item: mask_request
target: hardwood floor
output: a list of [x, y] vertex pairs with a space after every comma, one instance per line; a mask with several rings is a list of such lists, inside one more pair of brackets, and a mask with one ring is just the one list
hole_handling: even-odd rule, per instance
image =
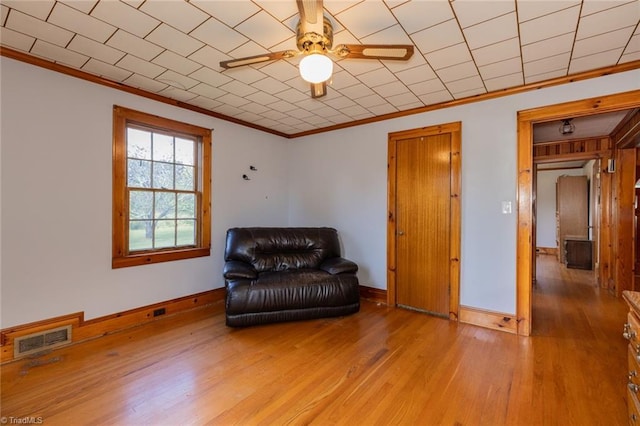
[[26, 360], [1, 366], [1, 416], [14, 418], [41, 417], [45, 425], [139, 425], [230, 424], [468, 425], [626, 425], [626, 342], [620, 335], [627, 311], [623, 301], [597, 289], [589, 272], [562, 268], [552, 256], [540, 256], [538, 282], [534, 291], [533, 336], [526, 338], [399, 309], [391, 309], [363, 300], [361, 312], [347, 317], [237, 329], [225, 328], [222, 304], [204, 308]]

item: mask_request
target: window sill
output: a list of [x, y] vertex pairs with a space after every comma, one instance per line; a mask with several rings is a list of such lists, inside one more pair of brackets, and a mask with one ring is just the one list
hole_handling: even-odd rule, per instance
[[112, 269], [166, 262], [170, 261], [210, 256], [210, 248], [190, 248], [190, 249], [166, 251], [153, 253], [144, 253], [112, 258]]

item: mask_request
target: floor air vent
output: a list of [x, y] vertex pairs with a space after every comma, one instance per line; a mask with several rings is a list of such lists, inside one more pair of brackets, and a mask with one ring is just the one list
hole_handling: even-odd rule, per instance
[[14, 338], [14, 358], [20, 357], [71, 343], [71, 335], [72, 329], [71, 325], [60, 327], [41, 332]]

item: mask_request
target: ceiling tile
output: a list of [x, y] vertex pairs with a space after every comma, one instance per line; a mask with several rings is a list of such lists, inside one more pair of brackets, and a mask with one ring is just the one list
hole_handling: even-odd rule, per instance
[[192, 99], [198, 96], [192, 93], [175, 87], [169, 86], [158, 93], [159, 95], [178, 100], [178, 101], [187, 102]]
[[626, 4], [637, 2], [637, 0], [584, 0], [581, 13], [582, 16], [586, 16], [619, 6]]
[[89, 57], [63, 48], [59, 46], [41, 40], [37, 40], [32, 48], [30, 53], [42, 57], [47, 58], [55, 62], [78, 68], [82, 67], [82, 65], [88, 61]]
[[459, 43], [459, 44], [443, 49], [432, 52], [425, 55], [426, 59], [431, 67], [436, 70], [458, 64], [473, 60], [466, 43]]
[[358, 77], [360, 81], [371, 87], [374, 87], [392, 82], [396, 82], [397, 80], [393, 73], [391, 73], [388, 69], [384, 68], [379, 68], [379, 69], [362, 74]]
[[397, 73], [396, 75], [403, 83], [407, 85], [414, 84], [420, 82], [429, 80], [437, 77], [437, 76], [430, 66], [425, 64], [425, 65], [402, 71]]
[[520, 22], [528, 21], [540, 17], [551, 14], [558, 11], [580, 5], [581, 0], [563, 0], [543, 1], [521, 0], [517, 0], [518, 17]]
[[49, 15], [55, 4], [55, 0], [28, 1], [22, 0], [2, 0], [2, 5], [22, 12], [26, 14], [44, 21]]
[[[247, 56], [252, 56], [260, 54], [268, 53], [270, 51], [265, 48], [259, 45], [253, 41], [249, 41], [246, 43], [241, 45], [235, 49], [229, 52], [229, 55], [234, 58], [239, 58]], [[251, 65], [251, 67], [255, 68], [267, 65], [266, 61], [265, 63], [262, 63]]]
[[132, 73], [119, 67], [99, 61], [94, 59], [90, 59], [83, 67], [82, 70], [90, 73], [95, 74], [114, 81], [123, 81], [127, 79]]
[[251, 84], [266, 77], [267, 76], [263, 73], [250, 67], [238, 67], [240, 68], [227, 70], [224, 74], [229, 77], [234, 78], [247, 84]]
[[640, 51], [640, 34], [636, 35], [635, 35], [630, 39], [628, 44], [625, 49], [624, 54], [627, 54]]
[[2, 4], [0, 4], [0, 25], [4, 26], [10, 9], [4, 5]]
[[257, 89], [247, 84], [243, 83], [239, 81], [232, 81], [220, 87], [219, 88], [228, 92], [233, 93], [239, 96], [244, 97], [251, 94], [256, 92]]
[[293, 103], [303, 100], [308, 98], [308, 94], [306, 92], [304, 93], [292, 88], [283, 91], [276, 94], [276, 96], [288, 102]]
[[472, 90], [480, 89], [480, 88], [484, 90], [484, 85], [482, 79], [477, 75], [473, 76], [446, 83], [446, 86], [453, 95], [457, 97], [456, 95], [462, 92], [466, 92]]
[[190, 77], [198, 80], [204, 83], [217, 87], [228, 82], [233, 80], [225, 75], [205, 67], [203, 67], [194, 72], [189, 75]]
[[600, 52], [614, 49], [615, 47], [624, 48], [627, 44], [635, 27], [628, 27], [619, 30], [606, 33], [576, 41], [573, 51], [572, 58], [578, 58]]
[[140, 8], [140, 10], [177, 29], [185, 33], [189, 33], [199, 25], [209, 18], [209, 15], [189, 3], [182, 1], [146, 1]]
[[155, 78], [156, 80], [174, 87], [184, 90], [188, 90], [198, 84], [197, 80], [184, 76], [171, 70], [167, 70]]
[[202, 47], [203, 47], [203, 43], [165, 24], [162, 24], [149, 34], [145, 39], [175, 52], [183, 56], [187, 56], [191, 54]]
[[[291, 103], [284, 100], [281, 100], [274, 103], [267, 105], [273, 110], [275, 110], [284, 113], [296, 109], [297, 107]], [[266, 115], [267, 113], [263, 114]]]
[[347, 60], [341, 60], [338, 62], [340, 66], [353, 75], [357, 76], [383, 67], [382, 63], [378, 60], [362, 59], [351, 59]]
[[478, 87], [476, 88], [453, 93], [454, 97], [457, 99], [461, 99], [486, 93], [486, 90], [482, 87]]
[[[395, 73], [425, 65], [427, 64], [426, 60], [422, 54], [414, 49], [414, 53], [412, 57], [407, 61], [399, 61], [389, 60], [381, 61], [388, 69]], [[409, 42], [408, 44], [414, 44]]]
[[387, 114], [394, 113], [398, 111], [399, 110], [392, 105], [388, 103], [384, 104], [375, 106], [367, 108], [375, 115], [382, 115]]
[[[243, 110], [257, 114], [261, 114], [268, 111], [270, 109], [269, 108], [263, 105], [254, 102], [250, 102], [250, 103], [243, 105], [242, 108]], [[311, 113], [304, 111], [306, 114], [311, 115]], [[294, 114], [290, 114], [290, 115], [294, 115], [299, 118], [301, 118], [300, 117]], [[304, 110], [297, 110], [299, 112]]]
[[238, 96], [234, 94], [227, 93], [227, 94], [222, 96], [217, 99], [225, 104], [230, 105], [235, 107], [239, 107], [247, 103], [249, 103], [249, 100], [245, 98]]
[[[268, 49], [273, 46], [283, 42], [295, 34], [287, 27], [264, 11], [262, 11], [236, 26], [235, 29], [249, 38], [254, 40], [263, 47]], [[260, 54], [259, 51], [254, 54]]]
[[465, 79], [472, 76], [477, 76], [478, 71], [474, 62], [472, 60], [467, 62], [438, 70], [436, 72], [442, 81], [446, 83], [462, 79]]
[[586, 16], [581, 19], [578, 28], [576, 39], [578, 40], [615, 30], [629, 26], [637, 26], [640, 19], [640, 4], [637, 0], [630, 3]]
[[519, 73], [515, 73], [495, 78], [485, 80], [485, 85], [488, 91], [490, 92], [499, 90], [518, 86], [523, 85], [523, 76], [522, 72], [517, 72]]
[[221, 71], [224, 69], [219, 66], [219, 62], [226, 60], [231, 59], [229, 56], [207, 45], [188, 56], [188, 58], [203, 65], [212, 69]]
[[339, 96], [332, 99], [327, 100], [325, 103], [335, 109], [339, 110], [344, 113], [343, 109], [357, 105], [354, 101], [345, 96]]
[[431, 105], [449, 101], [454, 99], [451, 95], [446, 89], [442, 91], [434, 92], [427, 94], [419, 96], [420, 99], [427, 105]]
[[130, 33], [142, 38], [149, 34], [152, 30], [160, 24], [160, 21], [126, 4], [119, 1], [100, 1], [91, 12], [91, 16], [110, 23]]
[[374, 44], [411, 44], [411, 39], [404, 31], [400, 25], [396, 24], [377, 32], [372, 34], [368, 36], [361, 38], [361, 43]]
[[558, 70], [532, 75], [528, 75], [530, 76], [525, 75], [525, 83], [528, 84], [543, 81], [550, 79], [562, 77], [566, 76], [567, 69]]
[[356, 102], [362, 106], [366, 108], [369, 108], [374, 106], [386, 104], [386, 101], [380, 95], [376, 94], [373, 94], [368, 96], [362, 97], [355, 99]]
[[278, 101], [278, 98], [274, 96], [264, 92], [257, 92], [248, 96], [247, 95], [247, 99], [255, 103], [262, 105], [267, 105]]
[[220, 20], [229, 26], [233, 27], [257, 13], [260, 9], [257, 5], [252, 2], [247, 1], [227, 0], [219, 0], [215, 1], [207, 0], [190, 0], [190, 3]]
[[150, 60], [160, 54], [163, 50], [162, 48], [156, 45], [122, 30], [118, 30], [109, 40], [106, 44], [112, 47], [131, 54], [146, 60]]
[[23, 34], [4, 27], [0, 28], [0, 38], [3, 46], [7, 46], [14, 49], [21, 50], [27, 52], [31, 49], [36, 39], [32, 37]]
[[133, 87], [138, 88], [149, 91], [149, 92], [156, 93], [166, 88], [167, 84], [159, 82], [153, 79], [137, 74], [133, 74], [125, 80], [123, 82], [128, 85]]
[[483, 79], [492, 79], [503, 76], [516, 73], [522, 73], [522, 63], [520, 58], [514, 58], [507, 60], [503, 61], [484, 66], [479, 68], [480, 73]]
[[168, 50], [166, 50], [152, 60], [153, 62], [159, 65], [183, 75], [188, 75], [202, 67], [202, 65], [189, 59], [183, 57]]
[[578, 5], [570, 8], [521, 23], [520, 30], [521, 44], [525, 45], [558, 36], [574, 30], [577, 26], [580, 8]]
[[76, 35], [71, 41], [68, 46], [68, 49], [94, 58], [106, 63], [114, 64], [126, 54], [118, 49], [113, 48], [80, 35]]
[[298, 19], [298, 9], [294, 1], [284, 1], [262, 0], [254, 0], [256, 4], [264, 9], [271, 15], [281, 21], [294, 16]]
[[375, 92], [382, 96], [388, 100], [388, 98], [396, 95], [409, 93], [408, 87], [398, 81], [394, 81], [383, 85], [379, 85], [374, 88]]
[[539, 74], [563, 70], [565, 74], [568, 69], [570, 56], [570, 52], [568, 52], [538, 60], [524, 63], [524, 71], [525, 77], [533, 76]]
[[404, 3], [392, 9], [392, 13], [394, 14], [401, 25], [407, 33], [411, 34], [444, 22], [453, 19], [454, 15], [449, 4], [449, 0], [439, 0], [435, 1], [413, 1]]
[[464, 29], [464, 33], [467, 43], [472, 50], [486, 46], [518, 36], [518, 27], [515, 13], [509, 13], [509, 14], [501, 16], [485, 22], [480, 23]]
[[580, 58], [572, 59], [569, 68], [569, 73], [577, 73], [591, 69], [595, 69], [608, 66], [615, 65], [618, 61], [622, 54], [624, 48], [616, 49], [598, 53]]
[[430, 93], [439, 92], [446, 90], [446, 88], [440, 79], [434, 79], [426, 81], [419, 83], [410, 85], [409, 87], [412, 92], [419, 96], [425, 95]]
[[202, 108], [213, 111], [215, 108], [221, 106], [222, 104], [221, 102], [207, 98], [199, 96], [195, 98], [194, 98], [189, 101], [189, 103]]
[[73, 33], [54, 25], [45, 22], [15, 10], [12, 10], [6, 22], [6, 27], [21, 33], [30, 35], [35, 38], [43, 40], [59, 46], [66, 46], [72, 38]]
[[479, 1], [454, 1], [452, 4], [459, 22], [463, 29], [470, 26], [484, 22], [515, 11], [515, 0], [501, 1], [491, 1], [481, 0]]
[[640, 51], [634, 51], [636, 52], [631, 52], [623, 54], [620, 59], [619, 62], [620, 64], [628, 62], [640, 60]]
[[563, 35], [548, 39], [522, 46], [523, 62], [529, 62], [541, 59], [546, 57], [553, 56], [563, 53], [571, 52], [573, 47], [574, 37], [575, 33], [571, 32]]
[[126, 3], [133, 7], [138, 8], [143, 4], [145, 0], [120, 0], [122, 1], [125, 3]]
[[157, 65], [150, 62], [145, 61], [133, 55], [128, 54], [116, 64], [119, 68], [123, 68], [132, 72], [140, 74], [150, 78], [155, 78], [166, 70], [162, 67]]
[[405, 106], [410, 104], [413, 105], [417, 102], [420, 102], [418, 97], [410, 92], [406, 91], [395, 95], [386, 96], [387, 101], [393, 105], [399, 108], [404, 108]]
[[272, 77], [269, 76], [261, 80], [252, 83], [252, 86], [267, 93], [273, 94], [277, 93], [282, 92], [289, 89], [291, 87], [286, 84]]
[[58, 2], [63, 3], [86, 14], [88, 14], [95, 6], [98, 0], [58, 0]]
[[520, 46], [518, 37], [513, 38], [477, 49], [473, 50], [472, 53], [474, 59], [478, 66], [488, 65], [489, 64], [520, 56]]
[[268, 64], [261, 68], [261, 72], [274, 78], [280, 81], [285, 81], [299, 76], [299, 72], [298, 68], [287, 61], [275, 61]]
[[394, 25], [398, 22], [384, 3], [376, 1], [366, 1], [357, 4], [353, 7], [342, 12], [336, 15], [336, 19], [341, 22], [344, 26], [348, 27], [350, 32], [360, 39], [374, 33]]
[[61, 3], [57, 3], [47, 20], [50, 23], [69, 30], [76, 33], [80, 34], [97, 41], [103, 43], [116, 31], [115, 27]]
[[354, 100], [360, 97], [363, 97], [374, 94], [373, 90], [361, 83], [353, 85], [341, 90], [342, 94]]
[[464, 42], [464, 38], [460, 29], [455, 19], [453, 19], [445, 22], [415, 33], [412, 36], [413, 41], [420, 51], [424, 54], [440, 49], [455, 45], [459, 43]]
[[191, 36], [209, 45], [213, 46], [215, 45], [217, 49], [223, 52], [229, 52], [237, 48], [248, 41], [248, 38], [219, 21], [215, 19], [211, 18], [190, 33]]
[[210, 98], [215, 99], [228, 93], [216, 87], [203, 83], [200, 83], [189, 89], [193, 93], [206, 97]]

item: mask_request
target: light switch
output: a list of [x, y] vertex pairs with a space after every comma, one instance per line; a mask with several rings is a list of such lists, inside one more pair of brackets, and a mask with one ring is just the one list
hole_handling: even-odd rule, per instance
[[511, 201], [502, 201], [502, 214], [511, 214], [512, 212], [512, 205]]

